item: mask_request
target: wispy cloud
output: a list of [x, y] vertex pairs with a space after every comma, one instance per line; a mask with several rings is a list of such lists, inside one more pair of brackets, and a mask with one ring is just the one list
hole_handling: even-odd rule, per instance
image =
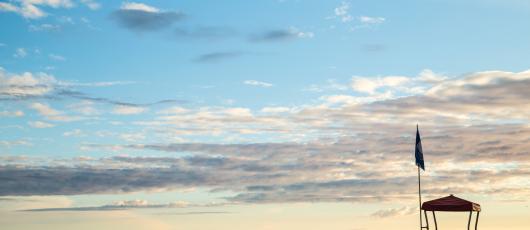
[[28, 122], [28, 124], [30, 127], [37, 128], [51, 128], [55, 126], [54, 124], [44, 122], [40, 121], [32, 121]]
[[248, 85], [261, 87], [268, 88], [273, 86], [273, 84], [266, 82], [254, 80], [245, 80], [243, 83], [243, 84]]
[[[58, 208], [46, 208], [32, 209], [20, 210], [18, 211], [33, 212], [51, 212], [58, 211], [62, 212], [69, 211], [115, 211], [119, 210], [142, 209], [168, 209], [191, 208], [189, 207], [198, 208], [202, 207], [207, 208], [222, 206], [230, 203], [206, 204], [192, 204], [188, 202], [184, 201], [179, 201], [168, 203], [162, 203], [164, 204], [156, 203], [151, 203], [146, 200], [123, 200], [121, 201], [117, 201], [110, 204], [99, 206], [72, 207]], [[185, 212], [167, 213], [165, 214], [180, 215], [190, 215], [213, 214], [218, 214], [229, 213], [222, 211], [197, 211], [193, 212]]]
[[222, 60], [235, 58], [240, 57], [246, 54], [245, 52], [235, 51], [228, 51], [226, 52], [216, 52], [208, 53], [201, 55], [195, 59], [193, 60], [196, 62], [202, 63], [217, 62]]
[[174, 34], [177, 39], [184, 39], [195, 40], [199, 39], [204, 40], [215, 40], [223, 38], [227, 38], [236, 35], [236, 31], [234, 29], [227, 27], [205, 26], [201, 26], [196, 28], [177, 28], [174, 30]]
[[59, 25], [58, 25], [46, 23], [42, 24], [34, 25], [29, 25], [29, 31], [34, 32], [38, 32], [42, 31], [49, 32], [56, 32], [61, 30], [61, 26]]
[[50, 54], [48, 55], [50, 59], [57, 61], [65, 61], [66, 59], [65, 57], [60, 55], [54, 54]]
[[398, 216], [402, 216], [411, 215], [418, 212], [418, 208], [408, 207], [403, 207], [401, 208], [394, 208], [379, 210], [371, 214], [372, 217], [383, 218], [393, 217]]
[[0, 111], [0, 117], [22, 117], [26, 114], [24, 112], [20, 110], [15, 110], [17, 111]]
[[384, 23], [386, 19], [382, 17], [374, 17], [364, 16], [360, 16], [359, 19], [360, 22], [364, 24], [379, 24]]
[[27, 56], [28, 54], [25, 48], [18, 48], [15, 50], [15, 54], [14, 52], [13, 57], [18, 58], [23, 58]]
[[96, 10], [100, 8], [101, 6], [102, 5], [98, 2], [94, 0], [81, 0], [81, 4], [82, 3], [88, 7], [88, 8], [92, 10]]
[[145, 112], [147, 109], [143, 107], [135, 106], [118, 105], [116, 106], [115, 106], [112, 112], [112, 113], [120, 115], [126, 115], [139, 114]]
[[306, 32], [302, 31], [295, 27], [291, 27], [287, 29], [270, 30], [259, 34], [255, 34], [250, 36], [250, 41], [257, 42], [268, 42], [287, 41], [295, 39], [311, 38], [315, 36], [313, 32]]

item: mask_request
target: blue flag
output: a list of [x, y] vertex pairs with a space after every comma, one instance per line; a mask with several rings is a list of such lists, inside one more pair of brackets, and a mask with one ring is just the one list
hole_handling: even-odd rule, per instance
[[416, 141], [415, 150], [415, 162], [417, 166], [424, 170], [425, 170], [423, 154], [422, 148], [420, 135], [419, 132], [419, 128], [417, 127]]

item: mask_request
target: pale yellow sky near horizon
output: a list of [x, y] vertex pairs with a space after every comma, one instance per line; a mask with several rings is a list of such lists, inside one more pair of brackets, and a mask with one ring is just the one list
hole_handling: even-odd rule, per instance
[[[269, 230], [315, 230], [326, 229], [347, 230], [382, 229], [405, 230], [418, 228], [418, 214], [414, 213], [383, 218], [371, 216], [374, 210], [382, 207], [399, 208], [401, 204], [394, 206], [390, 203], [370, 203], [366, 204], [352, 203], [306, 203], [235, 205], [231, 206], [198, 208], [176, 208], [138, 209], [114, 211], [74, 211], [32, 212], [14, 211], [17, 205], [10, 206], [11, 210], [7, 210], [5, 205], [0, 212], [0, 224], [5, 230], [18, 229], [37, 229], [46, 230], [77, 229], [81, 230], [86, 229], [139, 230], [143, 229], [172, 230], [188, 229], [201, 230], [221, 229], [242, 230], [246, 229]], [[484, 230], [527, 230], [530, 223], [528, 202], [516, 202], [482, 201], [483, 211], [480, 216], [479, 229]], [[466, 229], [468, 213], [443, 213], [437, 212], [437, 218], [440, 229]], [[431, 223], [433, 217], [429, 215]]]

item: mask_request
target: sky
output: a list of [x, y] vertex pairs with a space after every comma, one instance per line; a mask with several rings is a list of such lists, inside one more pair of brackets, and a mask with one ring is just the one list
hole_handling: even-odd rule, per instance
[[[530, 225], [530, 120], [530, 2], [521, 0], [443, 0], [361, 1], [307, 0], [205, 1], [0, 0], [0, 224], [3, 229], [271, 229], [404, 230], [418, 227], [417, 169], [414, 163], [416, 124], [421, 134], [426, 168], [421, 177], [423, 201], [454, 194], [482, 205], [479, 229], [527, 230]], [[441, 213], [437, 215], [440, 227], [454, 229], [466, 227], [467, 213]]]

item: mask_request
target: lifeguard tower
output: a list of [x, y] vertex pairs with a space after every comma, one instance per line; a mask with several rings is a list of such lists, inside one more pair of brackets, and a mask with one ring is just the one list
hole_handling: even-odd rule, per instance
[[435, 230], [438, 230], [436, 217], [435, 213], [436, 211], [447, 212], [469, 212], [469, 215], [467, 229], [470, 230], [471, 220], [473, 212], [476, 212], [475, 230], [477, 230], [480, 211], [481, 211], [481, 207], [479, 204], [462, 199], [452, 195], [445, 197], [425, 202], [422, 204], [421, 208], [424, 212], [426, 221], [426, 226], [421, 228], [429, 229], [429, 225], [427, 213], [429, 211], [431, 211], [433, 216], [435, 226]]

